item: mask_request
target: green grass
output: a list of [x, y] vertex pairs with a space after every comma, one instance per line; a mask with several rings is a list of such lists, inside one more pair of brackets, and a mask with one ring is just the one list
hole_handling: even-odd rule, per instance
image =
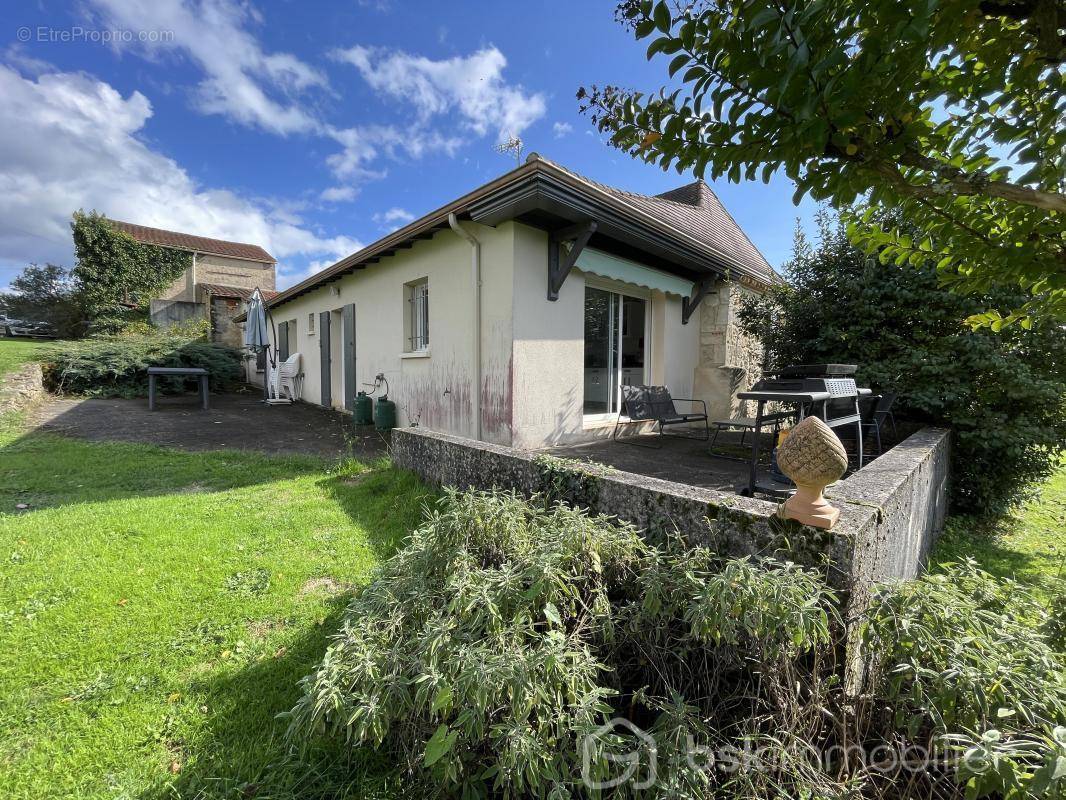
[[38, 357], [51, 345], [45, 342], [23, 339], [0, 338], [0, 377], [15, 370]]
[[297, 682], [319, 659], [346, 603], [345, 591], [362, 583], [419, 520], [426, 489], [412, 475], [381, 465], [371, 471], [352, 463], [329, 471], [321, 460], [232, 453], [189, 454], [138, 445], [85, 443], [47, 435], [22, 435], [9, 418], [0, 437], [0, 760], [0, 798], [202, 798], [372, 796], [387, 788], [371, 755], [320, 748], [297, 758], [282, 741], [286, 723], [275, 716], [291, 708], [299, 693]]
[[974, 558], [984, 570], [999, 576], [1014, 578], [1033, 587], [1039, 595], [1046, 596], [1066, 579], [1066, 465], [1065, 461], [1058, 471], [1040, 487], [1039, 494], [1016, 512], [990, 523], [963, 516], [949, 517], [934, 554], [934, 562], [958, 561], [966, 558]]

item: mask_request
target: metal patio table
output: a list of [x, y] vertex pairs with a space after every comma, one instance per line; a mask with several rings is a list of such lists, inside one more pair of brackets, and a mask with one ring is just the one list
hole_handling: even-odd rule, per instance
[[158, 377], [196, 377], [198, 381], [202, 410], [209, 410], [209, 401], [208, 370], [201, 368], [181, 368], [151, 367], [147, 369], [149, 384], [149, 411], [155, 410], [156, 390], [156, 382]]
[[[767, 417], [772, 416], [764, 413], [765, 405], [772, 402], [791, 404], [797, 407], [798, 422], [813, 413], [826, 422], [828, 401], [835, 398], [829, 391], [799, 391], [763, 390], [754, 389], [738, 393], [737, 398], [743, 400], [752, 400], [757, 402], [754, 431], [749, 467], [749, 477], [747, 483], [738, 487], [738, 492], [744, 496], [753, 497], [756, 490], [780, 494], [791, 491], [782, 486], [758, 482], [758, 463], [762, 426]], [[871, 388], [857, 388], [857, 396], [865, 396], [871, 394]], [[832, 422], [851, 424], [844, 419]]]

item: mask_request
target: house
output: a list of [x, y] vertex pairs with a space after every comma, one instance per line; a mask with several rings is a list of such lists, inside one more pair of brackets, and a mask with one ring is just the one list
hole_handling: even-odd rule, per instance
[[282, 355], [302, 352], [305, 402], [350, 409], [358, 390], [368, 391], [381, 374], [397, 407], [400, 426], [413, 425], [522, 449], [579, 442], [609, 434], [618, 414], [620, 384], [666, 384], [675, 396], [704, 399], [713, 417], [737, 412], [735, 394], [757, 379], [761, 351], [736, 325], [737, 304], [745, 294], [762, 291], [780, 279], [703, 180], [653, 197], [635, 194], [594, 182], [533, 153], [524, 164], [269, 299]]
[[154, 324], [164, 326], [192, 318], [208, 318], [211, 322], [212, 340], [238, 347], [242, 344], [241, 328], [233, 321], [242, 311], [252, 291], [257, 287], [267, 296], [274, 296], [276, 260], [260, 246], [203, 237], [114, 220], [110, 220], [112, 227], [130, 236], [137, 242], [186, 251], [192, 254], [192, 265], [158, 297], [151, 300], [150, 316]]

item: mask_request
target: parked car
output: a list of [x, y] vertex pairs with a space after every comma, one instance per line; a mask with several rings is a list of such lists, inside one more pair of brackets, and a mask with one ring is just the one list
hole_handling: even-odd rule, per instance
[[11, 337], [40, 338], [53, 338], [57, 335], [54, 326], [47, 322], [10, 319], [5, 318], [0, 323], [0, 330], [3, 330], [6, 336]]

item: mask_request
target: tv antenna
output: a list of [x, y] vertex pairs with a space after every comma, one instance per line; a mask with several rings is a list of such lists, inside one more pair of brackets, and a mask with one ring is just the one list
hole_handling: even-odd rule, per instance
[[513, 153], [517, 164], [521, 165], [521, 158], [523, 146], [523, 142], [518, 136], [512, 136], [506, 141], [493, 146], [495, 151], [502, 154], [508, 154]]

